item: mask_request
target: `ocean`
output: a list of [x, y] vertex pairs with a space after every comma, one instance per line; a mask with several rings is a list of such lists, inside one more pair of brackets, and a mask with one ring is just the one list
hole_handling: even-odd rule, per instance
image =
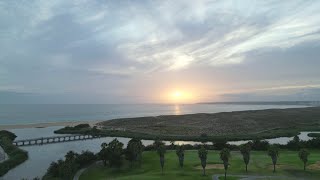
[[148, 116], [165, 115], [173, 115], [197, 113], [209, 113], [224, 112], [248, 110], [252, 110], [276, 108], [284, 108], [303, 107], [306, 105], [294, 104], [289, 105], [277, 104], [187, 104], [183, 105], [161, 104], [131, 104], [133, 105], [125, 104], [122, 105], [118, 104], [113, 105], [111, 104], [17, 104], [19, 105], [14, 104], [6, 105], [0, 104], [0, 125], [14, 125], [21, 124], [42, 123], [53, 122], [76, 121], [85, 121], [108, 120], [118, 118]]

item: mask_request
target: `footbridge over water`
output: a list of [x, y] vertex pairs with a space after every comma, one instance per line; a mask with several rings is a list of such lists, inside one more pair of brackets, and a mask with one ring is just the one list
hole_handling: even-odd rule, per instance
[[76, 135], [59, 136], [45, 137], [30, 139], [18, 140], [13, 142], [14, 145], [19, 146], [25, 146], [42, 145], [55, 143], [59, 143], [73, 141], [79, 141], [91, 139], [101, 138], [101, 136], [87, 135], [79, 135], [80, 134]]

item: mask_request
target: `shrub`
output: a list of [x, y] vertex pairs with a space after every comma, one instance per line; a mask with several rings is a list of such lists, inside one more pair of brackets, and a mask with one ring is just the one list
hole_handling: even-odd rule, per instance
[[88, 124], [81, 124], [77, 125], [73, 128], [78, 129], [90, 128], [90, 125]]

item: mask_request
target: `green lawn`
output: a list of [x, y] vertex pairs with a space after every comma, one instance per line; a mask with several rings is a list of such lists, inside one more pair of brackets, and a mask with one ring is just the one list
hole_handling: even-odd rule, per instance
[[[200, 160], [198, 158], [197, 151], [185, 151], [185, 165], [183, 169], [180, 169], [178, 165], [178, 160], [175, 151], [167, 151], [164, 171], [164, 175], [161, 174], [159, 158], [156, 152], [150, 151], [152, 152], [144, 152], [143, 157], [143, 162], [141, 167], [130, 168], [127, 162], [121, 169], [114, 169], [97, 165], [92, 167], [83, 173], [79, 180], [89, 180], [93, 179], [97, 180], [108, 179], [126, 180], [133, 179], [146, 180], [161, 179], [166, 180], [173, 179], [178, 180], [208, 179], [212, 179], [212, 174], [224, 174], [224, 169], [218, 169], [223, 166], [215, 164], [221, 164], [221, 161], [219, 160], [218, 151], [209, 151], [208, 155], [207, 170], [207, 176], [202, 176], [202, 170], [198, 168], [200, 164]], [[267, 152], [260, 152], [254, 151], [252, 153], [250, 163], [248, 167], [248, 175], [273, 175], [299, 177], [314, 179], [319, 179], [320, 176], [320, 151], [311, 151], [307, 171], [303, 171], [303, 164], [299, 159], [296, 151], [281, 151], [278, 162], [279, 166], [277, 167], [276, 174], [272, 173], [272, 169], [271, 158], [267, 156]], [[245, 167], [240, 153], [236, 151], [233, 151], [228, 172], [230, 175], [245, 175], [246, 173], [244, 169]], [[231, 177], [228, 179], [239, 179], [235, 177]], [[315, 164], [318, 160], [319, 164]], [[212, 168], [209, 170], [210, 164]], [[312, 166], [315, 169], [311, 169]]]

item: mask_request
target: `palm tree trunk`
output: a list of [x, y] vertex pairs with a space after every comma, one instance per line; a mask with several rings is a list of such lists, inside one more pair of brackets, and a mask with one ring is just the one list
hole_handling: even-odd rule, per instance
[[227, 172], [225, 170], [225, 178], [224, 179], [226, 180], [226, 176]]
[[247, 163], [246, 165], [246, 173], [247, 171]]
[[274, 166], [273, 164], [274, 168], [273, 173], [275, 173], [275, 163]]
[[203, 168], [203, 176], [205, 176], [206, 175], [205, 168]]

